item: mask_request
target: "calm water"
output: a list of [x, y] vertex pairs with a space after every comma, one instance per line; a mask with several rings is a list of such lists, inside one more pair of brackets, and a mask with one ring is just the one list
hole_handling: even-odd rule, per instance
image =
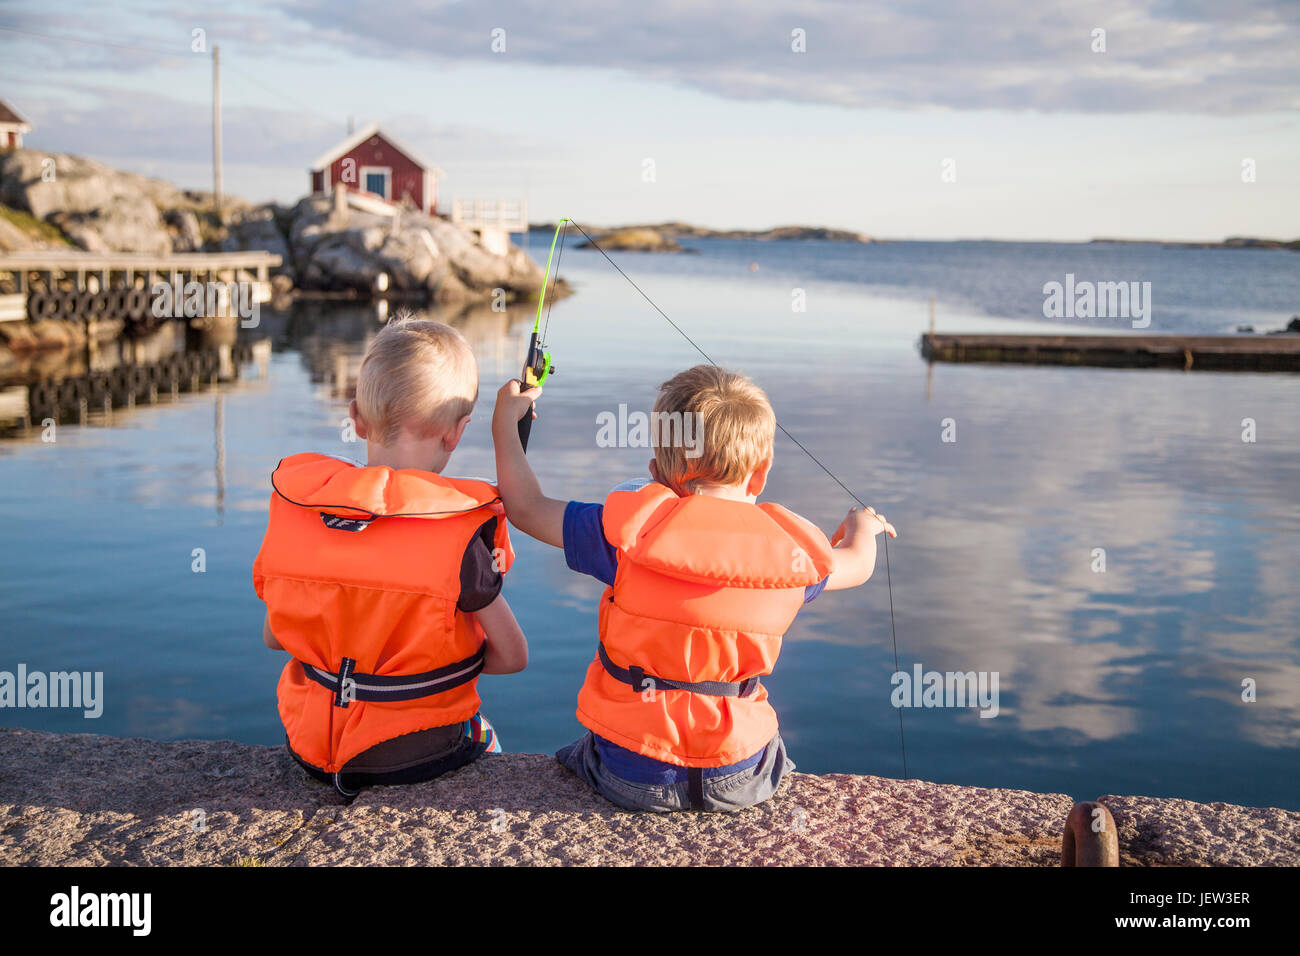
[[[901, 532], [889, 551], [902, 668], [999, 673], [1000, 715], [983, 720], [970, 708], [903, 711], [911, 775], [941, 781], [1096, 795], [1138, 793], [1300, 808], [1300, 424], [1297, 376], [927, 365], [915, 353], [930, 293], [938, 293], [940, 329], [1023, 329], [1041, 309], [1041, 284], [1065, 274], [1154, 281], [1155, 327], [1221, 330], [1243, 323], [1275, 328], [1300, 308], [1295, 253], [1138, 247], [903, 244], [865, 247], [705, 242], [701, 256], [615, 256], [656, 302], [714, 358], [752, 374], [767, 390], [784, 425]], [[365, 450], [340, 441], [348, 382], [378, 321], [369, 308], [262, 316], [276, 349], [264, 377], [114, 417], [114, 426], [60, 427], [54, 444], [33, 440], [0, 443], [0, 669], [103, 670], [107, 704], [98, 721], [65, 711], [2, 710], [0, 723], [48, 730], [281, 742], [273, 689], [284, 657], [261, 647], [262, 606], [251, 589], [250, 567], [264, 530], [270, 472], [283, 455], [308, 449], [358, 458]], [[570, 248], [563, 269], [579, 293], [555, 306], [549, 335], [557, 366], [534, 429], [530, 457], [550, 495], [591, 500], [644, 469], [649, 450], [596, 447], [596, 416], [619, 405], [649, 410], [657, 383], [699, 357], [602, 259]], [[875, 579], [857, 590], [823, 595], [799, 615], [769, 686], [793, 757], [802, 770], [902, 774], [896, 711], [888, 704], [893, 660], [883, 554]], [[510, 750], [549, 752], [579, 734], [573, 699], [594, 645], [598, 583], [569, 572], [560, 553], [520, 537], [506, 592], [531, 641], [532, 664], [526, 674], [481, 680], [485, 708]], [[496, 385], [518, 371], [528, 319], [485, 312], [456, 318], [480, 357], [481, 404], [451, 470], [461, 474], [493, 474], [487, 422]], [[832, 531], [851, 502], [789, 442], [780, 437], [768, 495]], [[807, 289], [808, 312], [791, 315], [791, 287]], [[1256, 419], [1257, 442], [1242, 442], [1242, 419]], [[206, 573], [191, 572], [193, 549], [206, 549]], [[941, 420], [951, 418], [958, 440], [941, 442]], [[1259, 699], [1242, 702], [1241, 682], [1254, 680]], [[1095, 548], [1105, 548], [1106, 572], [1093, 572]]]

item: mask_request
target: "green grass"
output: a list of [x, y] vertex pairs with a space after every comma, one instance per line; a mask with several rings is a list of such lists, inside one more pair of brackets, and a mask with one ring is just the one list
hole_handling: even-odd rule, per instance
[[65, 236], [55, 226], [37, 219], [22, 211], [0, 204], [0, 217], [9, 222], [30, 237], [63, 245], [72, 245]]

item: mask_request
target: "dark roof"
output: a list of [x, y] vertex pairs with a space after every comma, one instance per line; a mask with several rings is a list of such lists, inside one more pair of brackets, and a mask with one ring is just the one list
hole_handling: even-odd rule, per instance
[[23, 124], [28, 124], [25, 120], [9, 107], [4, 101], [0, 100], [0, 122], [6, 123]]

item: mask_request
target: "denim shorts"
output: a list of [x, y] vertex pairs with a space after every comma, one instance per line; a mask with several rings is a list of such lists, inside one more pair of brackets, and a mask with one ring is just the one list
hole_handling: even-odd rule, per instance
[[789, 758], [779, 733], [769, 742], [759, 764], [724, 776], [706, 777], [696, 768], [688, 768], [689, 779], [679, 783], [653, 784], [630, 781], [611, 773], [601, 761], [593, 734], [589, 733], [556, 753], [557, 760], [608, 800], [625, 809], [659, 812], [694, 810], [734, 812], [764, 802], [775, 794], [785, 776], [796, 768]]

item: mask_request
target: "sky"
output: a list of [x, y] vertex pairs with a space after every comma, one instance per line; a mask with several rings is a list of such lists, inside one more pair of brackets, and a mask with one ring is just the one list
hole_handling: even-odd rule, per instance
[[534, 223], [566, 216], [597, 225], [681, 220], [719, 229], [821, 224], [894, 239], [1085, 240], [1096, 237], [1214, 241], [1233, 235], [1300, 238], [1300, 3], [1257, 0], [1118, 0], [1096, 3], [1032, 0], [778, 3], [767, 0], [680, 2], [391, 0], [381, 5], [328, 0], [192, 3], [0, 1], [0, 96], [34, 125], [27, 148], [75, 153], [192, 188], [212, 188], [212, 47], [221, 46], [225, 191], [253, 201], [294, 202], [308, 191], [311, 162], [357, 127], [375, 121], [443, 172], [438, 198], [527, 198]]

